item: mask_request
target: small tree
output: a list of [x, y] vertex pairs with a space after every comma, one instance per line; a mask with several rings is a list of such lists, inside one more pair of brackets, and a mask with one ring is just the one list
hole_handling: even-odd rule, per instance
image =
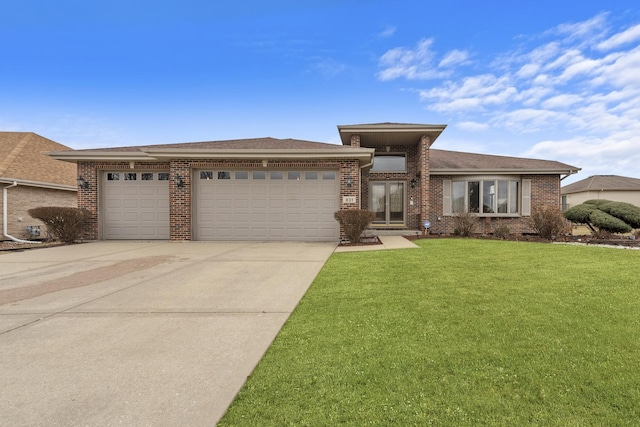
[[599, 200], [589, 200], [581, 204], [568, 209], [564, 214], [567, 219], [575, 223], [584, 224], [591, 230], [594, 235], [600, 235], [604, 232], [615, 233], [625, 233], [630, 232], [635, 228], [640, 228], [640, 207], [627, 203], [621, 202], [617, 202], [601, 199]]
[[340, 224], [350, 242], [354, 243], [358, 243], [363, 232], [375, 218], [375, 213], [369, 210], [357, 209], [350, 209], [348, 210], [339, 210], [334, 213], [334, 217]]
[[560, 209], [555, 206], [548, 205], [535, 208], [532, 211], [531, 217], [529, 219], [529, 223], [532, 229], [542, 238], [550, 240], [554, 238], [567, 229], [568, 225]]
[[90, 215], [89, 211], [83, 209], [67, 207], [39, 207], [28, 210], [28, 214], [33, 218], [40, 220], [46, 225], [48, 232], [58, 239], [65, 243], [73, 243], [80, 238], [82, 230], [81, 227], [82, 223], [88, 219]]

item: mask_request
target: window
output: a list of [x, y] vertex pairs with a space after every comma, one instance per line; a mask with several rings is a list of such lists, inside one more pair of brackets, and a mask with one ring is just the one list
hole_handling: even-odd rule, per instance
[[146, 181], [150, 181], [154, 180], [154, 174], [152, 173], [141, 173], [141, 180]]
[[269, 176], [271, 180], [282, 180], [283, 178], [283, 172], [279, 171], [272, 171]]
[[456, 181], [449, 182], [451, 190], [451, 211], [453, 214], [467, 212], [490, 216], [518, 214], [519, 186], [519, 180], [485, 179], [480, 180]]
[[405, 154], [376, 154], [374, 158], [374, 162], [371, 171], [374, 172], [378, 172], [382, 171], [389, 172], [406, 172], [406, 158]]
[[225, 171], [219, 171], [217, 174], [217, 179], [220, 180], [230, 180], [231, 178], [231, 172]]
[[137, 180], [137, 173], [133, 172], [128, 172], [130, 173], [124, 173], [124, 180], [134, 181]]
[[116, 181], [120, 180], [120, 173], [116, 172], [109, 172], [111, 173], [107, 173], [107, 180], [110, 181]]
[[262, 180], [266, 179], [266, 172], [264, 171], [253, 171], [252, 176], [254, 180]]
[[334, 171], [323, 171], [322, 174], [322, 179], [325, 180], [335, 180], [336, 178], [336, 172]]
[[167, 172], [162, 172], [158, 173], [158, 180], [162, 181], [163, 180], [169, 180], [169, 173]]
[[318, 178], [318, 172], [316, 171], [305, 171], [305, 180], [317, 180]]
[[213, 179], [213, 171], [200, 171], [200, 179], [203, 180], [209, 180]]
[[248, 172], [246, 171], [236, 171], [235, 174], [235, 179], [238, 180], [247, 180], [248, 178]]
[[299, 172], [295, 172], [289, 171], [291, 172], [287, 172], [287, 179], [290, 180], [295, 180], [299, 181], [301, 177], [301, 173]]

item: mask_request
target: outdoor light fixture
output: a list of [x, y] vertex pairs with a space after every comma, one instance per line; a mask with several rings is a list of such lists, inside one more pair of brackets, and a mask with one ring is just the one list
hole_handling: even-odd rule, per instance
[[180, 175], [176, 175], [175, 178], [175, 183], [176, 187], [181, 188], [185, 186], [185, 184], [181, 176]]
[[89, 182], [85, 180], [82, 176], [78, 176], [77, 181], [79, 189], [80, 188], [84, 189], [88, 189], [89, 187]]
[[347, 187], [351, 187], [352, 185], [352, 179], [349, 175], [346, 179], [346, 183]]
[[410, 184], [411, 188], [415, 188], [416, 184], [417, 186], [417, 182], [416, 178], [412, 178], [410, 182]]

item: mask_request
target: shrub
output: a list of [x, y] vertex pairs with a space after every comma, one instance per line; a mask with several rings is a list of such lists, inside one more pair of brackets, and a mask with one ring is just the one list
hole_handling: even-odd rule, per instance
[[509, 227], [505, 224], [499, 224], [499, 225], [495, 227], [493, 233], [496, 238], [505, 239], [509, 237], [511, 233]]
[[334, 217], [340, 224], [350, 242], [354, 243], [358, 243], [363, 232], [375, 218], [375, 213], [369, 210], [357, 209], [350, 209], [348, 210], [339, 210], [334, 213]]
[[477, 225], [477, 217], [474, 213], [465, 212], [454, 215], [453, 219], [454, 225], [454, 234], [464, 237], [469, 237], [475, 232]]
[[529, 223], [532, 229], [542, 238], [550, 240], [567, 230], [568, 225], [563, 214], [559, 208], [555, 206], [542, 206], [533, 209], [531, 217], [529, 219]]
[[634, 205], [629, 203], [612, 201], [604, 204], [599, 207], [601, 210], [623, 221], [633, 228], [640, 228], [640, 207]]
[[65, 243], [72, 243], [79, 239], [82, 231], [81, 227], [82, 223], [88, 219], [90, 214], [87, 210], [83, 209], [67, 207], [39, 207], [28, 210], [28, 214], [33, 218], [40, 220], [46, 225], [48, 232], [56, 238]]
[[622, 220], [611, 215], [610, 214], [598, 209], [593, 211], [589, 216], [590, 222], [593, 226], [597, 227], [601, 231], [608, 231], [612, 233], [624, 233], [632, 231], [632, 227], [626, 223]]

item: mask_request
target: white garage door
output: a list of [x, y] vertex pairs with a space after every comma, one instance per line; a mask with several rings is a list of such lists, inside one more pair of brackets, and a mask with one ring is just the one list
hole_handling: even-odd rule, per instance
[[103, 216], [102, 227], [104, 239], [169, 239], [169, 172], [133, 171], [109, 171], [103, 173], [102, 186]]
[[288, 240], [311, 241], [337, 241], [339, 237], [339, 227], [333, 216], [334, 212], [339, 209], [339, 187], [336, 170], [288, 170], [276, 171], [254, 170], [199, 170], [194, 173], [195, 193], [195, 237], [199, 240]]

